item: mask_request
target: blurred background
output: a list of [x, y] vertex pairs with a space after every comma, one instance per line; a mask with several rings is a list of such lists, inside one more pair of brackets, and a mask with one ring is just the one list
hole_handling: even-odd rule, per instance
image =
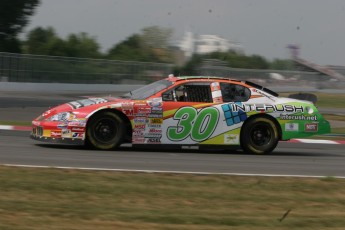
[[342, 91], [345, 87], [344, 45], [345, 31], [341, 23], [345, 17], [345, 3], [341, 1], [313, 1], [313, 8], [310, 1], [296, 1], [280, 2], [268, 0], [259, 1], [207, 1], [160, 1], [156, 0], [140, 1], [91, 1], [63, 0], [59, 1], [47, 0], [1, 0], [0, 8], [0, 82], [62, 83], [97, 84], [146, 84], [166, 77], [172, 73], [177, 76], [201, 75], [206, 76], [216, 76], [247, 80], [270, 87], [286, 87], [292, 91], [295, 87], [313, 89], [330, 89]]

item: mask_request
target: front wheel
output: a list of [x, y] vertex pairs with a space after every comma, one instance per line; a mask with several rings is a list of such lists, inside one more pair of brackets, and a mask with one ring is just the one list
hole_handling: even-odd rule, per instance
[[265, 117], [257, 117], [247, 122], [242, 129], [240, 138], [241, 146], [246, 153], [255, 154], [267, 154], [273, 151], [277, 145], [279, 140], [279, 132], [277, 127], [274, 122], [270, 119]]
[[119, 146], [123, 141], [125, 131], [124, 124], [120, 117], [114, 113], [108, 111], [104, 112], [101, 112], [92, 116], [88, 122], [86, 133], [86, 144], [97, 149], [108, 150], [113, 149]]

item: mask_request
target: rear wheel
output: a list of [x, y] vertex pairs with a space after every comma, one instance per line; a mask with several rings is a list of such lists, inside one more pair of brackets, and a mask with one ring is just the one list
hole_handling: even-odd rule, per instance
[[279, 140], [279, 132], [277, 127], [275, 123], [271, 119], [264, 117], [258, 117], [248, 121], [242, 128], [241, 135], [241, 146], [246, 153], [255, 154], [267, 154], [273, 151], [277, 145]]
[[124, 123], [118, 115], [108, 111], [104, 111], [106, 112], [101, 112], [92, 116], [88, 122], [86, 134], [86, 141], [88, 145], [95, 148], [105, 150], [113, 149], [119, 146], [123, 141], [125, 133], [125, 128]]

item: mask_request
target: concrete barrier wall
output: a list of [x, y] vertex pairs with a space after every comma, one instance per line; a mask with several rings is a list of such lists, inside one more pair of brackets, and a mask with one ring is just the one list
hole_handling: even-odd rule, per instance
[[106, 92], [110, 91], [115, 92], [128, 92], [138, 88], [143, 85], [134, 85], [112, 84], [76, 84], [54, 83], [29, 83], [7, 82], [0, 82], [0, 91], [10, 91], [33, 92], [51, 92], [82, 91], [91, 92], [95, 91], [100, 92], [106, 91]]
[[[53, 92], [51, 93], [66, 92], [128, 92], [136, 89], [144, 85], [115, 84], [76, 84], [54, 83], [31, 83], [9, 82], [0, 82], [0, 92], [14, 92], [18, 91], [23, 92], [42, 92], [46, 93]], [[276, 87], [272, 86], [267, 86], [267, 88], [277, 92], [315, 92], [338, 93], [345, 93], [344, 89], [323, 89], [321, 90], [314, 87], [283, 86]]]

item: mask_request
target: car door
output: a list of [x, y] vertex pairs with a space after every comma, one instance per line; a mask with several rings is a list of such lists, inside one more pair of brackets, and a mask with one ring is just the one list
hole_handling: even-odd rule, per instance
[[207, 82], [186, 82], [178, 85], [168, 90], [162, 94], [164, 117], [162, 128], [162, 133], [161, 144], [197, 144], [209, 138], [212, 134], [218, 121], [219, 115], [215, 108], [210, 108], [214, 105], [211, 88], [211, 82]]

